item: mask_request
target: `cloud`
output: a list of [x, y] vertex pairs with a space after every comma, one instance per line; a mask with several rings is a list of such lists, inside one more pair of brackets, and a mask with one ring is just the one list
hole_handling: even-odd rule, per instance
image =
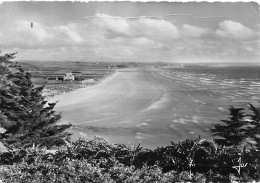
[[45, 43], [53, 39], [53, 36], [52, 32], [48, 32], [46, 27], [41, 24], [37, 22], [33, 22], [33, 27], [31, 27], [31, 22], [26, 20], [18, 20], [13, 22], [8, 22], [3, 26], [2, 26], [0, 31], [2, 35], [3, 35], [1, 39], [3, 48], [4, 47], [13, 47], [30, 48], [37, 47], [45, 45]]
[[259, 39], [260, 37], [260, 25], [259, 23], [256, 27], [256, 34]]
[[68, 35], [71, 39], [73, 41], [77, 43], [79, 43], [83, 42], [84, 39], [75, 31], [71, 29], [67, 26], [64, 26], [62, 25], [58, 27], [57, 26], [56, 30], [63, 32]]
[[115, 46], [118, 45], [119, 45], [130, 48], [131, 46], [131, 48], [147, 50], [152, 49], [158, 49], [162, 48], [162, 43], [157, 42], [152, 40], [148, 38], [142, 37], [138, 37], [140, 38], [118, 38], [112, 41]]
[[[127, 19], [119, 17], [115, 17], [105, 14], [97, 14], [97, 17], [90, 18], [83, 21], [60, 23], [62, 24], [55, 24], [40, 22], [34, 22], [33, 28], [30, 27], [31, 22], [27, 20], [19, 20], [15, 22], [7, 22], [0, 30], [1, 45], [4, 50], [20, 51], [19, 55], [19, 59], [63, 60], [73, 60], [112, 61], [170, 61], [176, 58], [193, 57], [207, 57], [224, 58], [239, 57], [243, 56], [249, 58], [259, 53], [260, 42], [256, 40], [248, 39], [253, 33], [251, 29], [246, 27], [240, 23], [228, 20], [217, 23], [217, 30], [213, 30], [197, 26], [186, 24], [177, 24], [168, 20], [143, 18], [135, 19]], [[256, 30], [260, 33], [260, 25]], [[233, 38], [231, 39], [220, 39], [222, 38]]]
[[216, 35], [220, 37], [230, 38], [243, 39], [247, 39], [252, 37], [253, 36], [253, 32], [250, 28], [246, 27], [240, 23], [234, 21], [228, 20], [226, 20], [219, 23], [218, 28], [216, 31]]
[[14, 24], [5, 26], [0, 33], [4, 35], [1, 40], [4, 47], [33, 48], [56, 47], [63, 46], [71, 46], [83, 44], [85, 40], [80, 34], [80, 27], [85, 29], [84, 25], [79, 25], [72, 23], [64, 25], [54, 26], [46, 26], [38, 22], [33, 22], [33, 26], [31, 28], [31, 22], [26, 20], [17, 20]]
[[95, 18], [92, 19], [92, 22], [97, 28], [106, 30], [107, 32], [107, 36], [111, 38], [122, 37], [133, 37], [138, 38], [143, 37], [148, 38], [153, 40], [162, 41], [174, 39], [178, 39], [180, 37], [179, 34], [178, 28], [170, 22], [169, 21], [161, 20], [150, 19], [146, 18], [142, 18], [135, 20], [129, 20], [118, 17], [108, 16], [110, 15], [104, 14], [96, 14]]
[[41, 24], [37, 22], [33, 22], [33, 27], [31, 27], [31, 22], [30, 22], [26, 20], [19, 20], [17, 21], [16, 22], [16, 30], [17, 32], [26, 36], [30, 36], [32, 35], [36, 37], [39, 41], [42, 41], [46, 39], [51, 38], [51, 34], [48, 34], [45, 29]]
[[94, 22], [95, 25], [99, 27], [104, 28], [112, 32], [116, 33], [120, 35], [130, 36], [131, 35], [131, 31], [129, 23], [124, 19], [123, 18], [115, 17], [110, 16], [105, 14], [99, 14], [99, 13], [95, 15], [98, 18], [94, 18], [92, 22]]
[[168, 21], [163, 20], [159, 20], [143, 18], [137, 21], [134, 26], [137, 32], [145, 37], [146, 37], [157, 40], [165, 40], [178, 39], [180, 36], [178, 28], [170, 22]]
[[208, 30], [203, 28], [189, 25], [185, 24], [182, 27], [182, 34], [186, 37], [197, 38], [207, 34], [208, 32]]

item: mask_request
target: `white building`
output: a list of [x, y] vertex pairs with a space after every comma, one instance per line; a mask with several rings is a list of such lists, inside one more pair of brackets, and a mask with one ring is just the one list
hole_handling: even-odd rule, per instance
[[75, 79], [74, 75], [71, 73], [66, 73], [63, 79], [64, 81], [68, 81], [69, 80], [70, 81]]

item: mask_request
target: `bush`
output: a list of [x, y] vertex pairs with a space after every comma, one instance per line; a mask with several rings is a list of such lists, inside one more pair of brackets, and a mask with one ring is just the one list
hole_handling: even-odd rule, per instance
[[246, 167], [242, 168], [241, 177], [245, 180], [259, 180], [259, 153], [256, 157], [257, 151], [253, 150], [240, 150], [236, 148], [219, 146], [213, 142], [199, 138], [195, 140], [188, 139], [178, 143], [174, 143], [165, 147], [159, 147], [155, 150], [151, 150], [143, 148], [138, 145], [128, 146], [120, 144], [112, 144], [100, 138], [96, 138], [90, 140], [82, 139], [52, 151], [41, 148], [22, 148], [6, 152], [0, 154], [1, 169], [0, 174], [0, 178], [5, 182], [120, 182], [176, 182], [180, 181], [191, 182], [230, 182], [231, 178], [238, 180], [238, 171], [232, 167], [238, 165], [238, 159], [242, 158], [243, 163], [249, 163]]

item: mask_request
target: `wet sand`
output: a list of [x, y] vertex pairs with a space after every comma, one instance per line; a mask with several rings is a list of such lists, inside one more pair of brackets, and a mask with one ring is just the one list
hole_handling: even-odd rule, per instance
[[190, 86], [179, 80], [174, 75], [170, 77], [164, 74], [162, 70], [149, 66], [150, 67], [135, 68], [118, 70], [113, 76], [98, 85], [63, 94], [52, 99], [50, 102], [59, 101], [54, 109], [62, 114], [62, 123], [70, 123], [75, 126], [69, 131], [73, 132], [73, 139], [83, 136], [89, 138], [95, 135], [106, 138], [114, 143], [122, 143], [135, 142], [140, 143], [146, 147], [153, 148], [164, 145], [170, 144], [170, 141], [178, 141], [187, 138], [195, 138], [200, 137], [210, 138], [210, 134], [209, 130], [212, 126], [212, 124], [226, 117], [227, 113], [222, 109], [228, 105], [228, 101], [223, 101], [217, 97], [212, 97], [210, 93], [204, 93], [199, 90], [195, 90]]

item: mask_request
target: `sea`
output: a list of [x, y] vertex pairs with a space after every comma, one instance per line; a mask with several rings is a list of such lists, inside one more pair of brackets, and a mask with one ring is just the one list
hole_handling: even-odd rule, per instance
[[193, 87], [198, 89], [211, 91], [213, 93], [217, 93], [226, 98], [230, 100], [230, 105], [235, 105], [238, 107], [247, 107], [249, 103], [260, 106], [260, 66], [226, 66], [224, 67], [191, 67], [175, 68], [165, 69], [169, 72], [173, 72], [177, 77], [185, 79], [185, 83]]

